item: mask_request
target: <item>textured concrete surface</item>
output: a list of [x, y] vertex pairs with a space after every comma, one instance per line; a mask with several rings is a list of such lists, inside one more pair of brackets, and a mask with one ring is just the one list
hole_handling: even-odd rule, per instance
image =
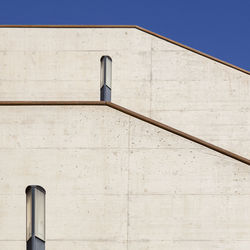
[[100, 58], [104, 55], [112, 56], [113, 66], [113, 78], [112, 101], [133, 110], [224, 148], [248, 158], [250, 157], [250, 76], [244, 73], [231, 68], [141, 31], [131, 28], [75, 28], [67, 29], [45, 28], [41, 29], [29, 28], [0, 28], [0, 100], [100, 100]]
[[249, 220], [250, 202], [250, 171], [249, 166], [216, 152], [105, 106], [18, 106], [6, 107], [0, 106], [0, 113], [0, 227], [0, 249], [14, 250], [25, 249], [25, 187], [31, 184], [39, 184], [47, 190], [46, 219], [47, 250], [76, 249], [119, 249], [140, 250], [171, 249], [175, 250], [194, 249], [244, 250], [250, 248], [250, 224]]

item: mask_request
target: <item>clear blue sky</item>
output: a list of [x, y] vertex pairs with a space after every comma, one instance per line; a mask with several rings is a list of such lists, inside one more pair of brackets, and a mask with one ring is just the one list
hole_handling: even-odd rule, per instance
[[245, 69], [250, 70], [250, 0], [143, 0], [128, 0], [126, 1], [114, 0], [29, 0], [1, 0], [0, 11], [0, 24], [105, 24], [120, 25], [118, 24], [138, 25], [157, 33], [228, 62]]

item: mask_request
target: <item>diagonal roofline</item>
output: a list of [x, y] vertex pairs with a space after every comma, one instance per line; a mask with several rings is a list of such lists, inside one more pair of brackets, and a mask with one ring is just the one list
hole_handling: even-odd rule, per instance
[[107, 106], [114, 109], [143, 121], [167, 131], [177, 135], [206, 147], [222, 154], [239, 161], [248, 165], [250, 165], [250, 159], [248, 159], [239, 155], [210, 143], [203, 140], [181, 131], [162, 123], [140, 114], [118, 105], [111, 102], [99, 101], [0, 101], [0, 106], [52, 106], [83, 105], [90, 105], [95, 106], [93, 105]]
[[250, 75], [250, 71], [244, 69], [212, 56], [195, 49], [175, 41], [163, 36], [146, 29], [136, 25], [0, 25], [0, 28], [134, 28], [147, 33], [154, 36], [164, 40], [181, 47], [200, 55], [232, 68], [247, 74]]

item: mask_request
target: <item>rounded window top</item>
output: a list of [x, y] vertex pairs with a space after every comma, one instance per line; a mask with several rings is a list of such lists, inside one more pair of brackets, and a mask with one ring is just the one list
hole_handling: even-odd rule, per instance
[[26, 193], [27, 193], [32, 189], [37, 189], [44, 193], [45, 194], [46, 194], [46, 190], [41, 186], [37, 185], [30, 185], [26, 187], [25, 192]]
[[100, 61], [102, 61], [104, 59], [108, 59], [112, 61], [112, 58], [110, 56], [106, 55], [105, 55], [101, 57]]

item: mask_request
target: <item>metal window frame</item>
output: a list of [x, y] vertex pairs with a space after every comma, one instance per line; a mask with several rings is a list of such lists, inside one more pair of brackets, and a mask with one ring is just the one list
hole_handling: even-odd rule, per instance
[[[103, 76], [101, 71], [101, 76], [104, 79], [100, 79], [101, 84], [100, 93], [100, 100], [103, 101], [111, 101], [111, 94], [112, 76], [112, 59], [110, 56], [104, 55], [106, 56], [102, 56], [100, 60], [101, 64], [101, 69], [102, 71], [102, 63], [103, 65]], [[107, 65], [107, 59], [110, 60], [111, 64], [111, 74], [110, 78], [111, 82], [108, 84], [110, 84], [110, 88], [107, 84], [107, 69], [106, 71]]]
[[[35, 212], [36, 214], [35, 207], [35, 201], [36, 197], [35, 192], [36, 189], [40, 191], [46, 195], [46, 192], [44, 188], [38, 185], [28, 185], [25, 191], [26, 195], [26, 249], [29, 250], [45, 250], [45, 235], [44, 235], [44, 239], [40, 239], [40, 238], [36, 236], [35, 227]], [[27, 238], [27, 196], [31, 191], [31, 237]], [[44, 209], [44, 220], [46, 220], [46, 213]], [[46, 231], [44, 227], [44, 234], [45, 234]], [[44, 205], [45, 207], [46, 202], [44, 199], [45, 204]], [[45, 228], [45, 223], [44, 226]]]

